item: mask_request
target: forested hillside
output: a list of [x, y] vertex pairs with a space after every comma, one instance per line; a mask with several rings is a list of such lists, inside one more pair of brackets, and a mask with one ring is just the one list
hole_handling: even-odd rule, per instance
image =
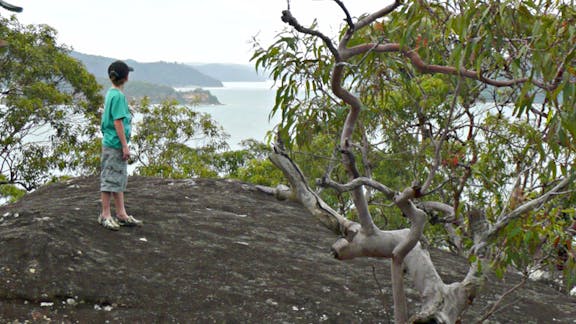
[[[194, 65], [162, 62], [148, 63], [142, 63], [132, 60], [125, 61], [136, 70], [130, 76], [130, 81], [127, 85], [126, 92], [129, 97], [137, 100], [147, 95], [152, 103], [158, 103], [168, 99], [173, 99], [181, 103], [220, 104], [217, 98], [211, 95], [209, 91], [198, 89], [184, 93], [174, 90], [179, 87], [223, 87], [222, 82], [252, 82], [265, 81], [264, 77], [256, 72], [254, 68], [248, 65], [234, 64], [200, 64]], [[81, 61], [90, 73], [94, 75], [105, 90], [109, 84], [106, 72], [108, 66], [115, 58], [72, 52], [71, 56]]]
[[[174, 100], [181, 104], [187, 104], [191, 105], [195, 104], [212, 105], [219, 105], [221, 104], [218, 99], [207, 90], [200, 88], [196, 88], [192, 90], [182, 91], [176, 91], [173, 87], [141, 81], [131, 81], [126, 84], [125, 92], [129, 100], [134, 100], [138, 101], [146, 96], [151, 103], [155, 104], [163, 102], [167, 100]], [[102, 77], [98, 77], [97, 80], [102, 86], [101, 94], [104, 95], [110, 86], [110, 83], [108, 79]]]
[[[210, 87], [221, 87], [222, 83], [217, 79], [204, 74], [192, 67], [185, 64], [161, 62], [147, 63], [141, 63], [130, 59], [125, 61], [136, 70], [130, 76], [131, 81], [140, 81], [173, 87], [185, 87], [189, 86]], [[84, 54], [77, 52], [72, 52], [71, 55], [81, 61], [86, 67], [88, 71], [98, 77], [107, 78], [106, 72], [108, 65], [116, 59], [101, 56]]]

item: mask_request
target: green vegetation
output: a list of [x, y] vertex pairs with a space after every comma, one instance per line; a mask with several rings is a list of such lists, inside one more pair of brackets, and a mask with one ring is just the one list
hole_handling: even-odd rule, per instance
[[159, 176], [168, 178], [217, 177], [220, 171], [211, 164], [212, 158], [228, 148], [226, 141], [228, 136], [221, 127], [216, 124], [207, 114], [195, 112], [187, 107], [178, 105], [174, 102], [167, 101], [160, 105], [150, 105], [144, 99], [136, 109], [144, 117], [134, 127], [139, 130], [134, 136], [131, 144], [136, 156], [137, 165], [135, 173], [140, 175]]

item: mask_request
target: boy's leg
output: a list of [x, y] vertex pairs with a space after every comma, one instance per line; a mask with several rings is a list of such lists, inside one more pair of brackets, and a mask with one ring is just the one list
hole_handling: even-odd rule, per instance
[[108, 229], [113, 230], [118, 230], [119, 226], [115, 220], [111, 216], [110, 201], [112, 193], [103, 191], [101, 192], [102, 210], [98, 218], [98, 223]]
[[114, 197], [114, 201], [116, 213], [117, 216], [122, 219], [127, 217], [128, 215], [125, 209], [124, 200], [124, 192], [115, 192], [113, 193]]
[[101, 217], [103, 218], [107, 218], [111, 217], [110, 201], [111, 197], [111, 193], [109, 192], [101, 192], [101, 200], [102, 204]]
[[114, 197], [116, 213], [116, 217], [117, 221], [120, 226], [137, 226], [142, 225], [142, 221], [137, 219], [132, 216], [128, 215], [125, 209], [124, 198], [124, 192], [117, 192], [113, 193]]

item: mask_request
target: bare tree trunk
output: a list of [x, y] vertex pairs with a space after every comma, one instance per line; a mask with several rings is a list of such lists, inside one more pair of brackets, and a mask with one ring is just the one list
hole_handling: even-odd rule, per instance
[[[269, 158], [284, 174], [289, 181], [293, 192], [287, 195], [286, 188], [279, 188], [283, 195], [292, 197], [303, 204], [318, 220], [328, 228], [345, 236], [336, 240], [332, 247], [335, 258], [342, 260], [351, 259], [359, 257], [376, 257], [392, 259], [393, 280], [400, 295], [395, 296], [399, 304], [395, 307], [395, 321], [400, 323], [434, 319], [441, 323], [455, 323], [458, 318], [475, 294], [481, 281], [477, 268], [473, 266], [463, 282], [448, 285], [444, 284], [433, 264], [429, 254], [418, 241], [425, 222], [425, 214], [411, 203], [404, 200], [411, 195], [410, 190], [398, 195], [396, 201], [407, 215], [414, 218], [411, 229], [383, 231], [375, 227], [370, 231], [364, 231], [360, 224], [349, 220], [340, 215], [326, 204], [308, 185], [306, 179], [296, 164], [283, 152], [276, 146], [274, 152], [270, 154]], [[403, 277], [404, 269], [423, 299], [423, 308], [408, 320], [403, 284]], [[274, 190], [261, 188], [266, 192], [279, 196]], [[400, 316], [396, 316], [396, 312], [400, 312]]]

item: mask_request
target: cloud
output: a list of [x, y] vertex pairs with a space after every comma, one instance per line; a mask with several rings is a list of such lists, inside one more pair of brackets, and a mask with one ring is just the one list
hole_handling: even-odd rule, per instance
[[[121, 59], [133, 59], [144, 62], [160, 61], [177, 62], [194, 62], [247, 63], [252, 55], [250, 41], [255, 34], [265, 42], [269, 43], [276, 34], [286, 26], [280, 21], [281, 11], [285, 9], [287, 2], [283, 0], [251, 0], [247, 1], [229, 0], [188, 1], [176, 0], [153, 1], [149, 0], [109, 0], [89, 1], [67, 0], [30, 0], [23, 3], [24, 12], [18, 15], [18, 20], [28, 24], [47, 24], [58, 30], [60, 42], [73, 47], [75, 50], [89, 54], [109, 56]], [[310, 24], [317, 16], [322, 27], [327, 26], [327, 32], [335, 32], [342, 21], [342, 13], [333, 1], [292, 0], [291, 5], [295, 16], [304, 24]], [[372, 0], [350, 2], [354, 13], [358, 7], [377, 8], [381, 6], [381, 1]]]

